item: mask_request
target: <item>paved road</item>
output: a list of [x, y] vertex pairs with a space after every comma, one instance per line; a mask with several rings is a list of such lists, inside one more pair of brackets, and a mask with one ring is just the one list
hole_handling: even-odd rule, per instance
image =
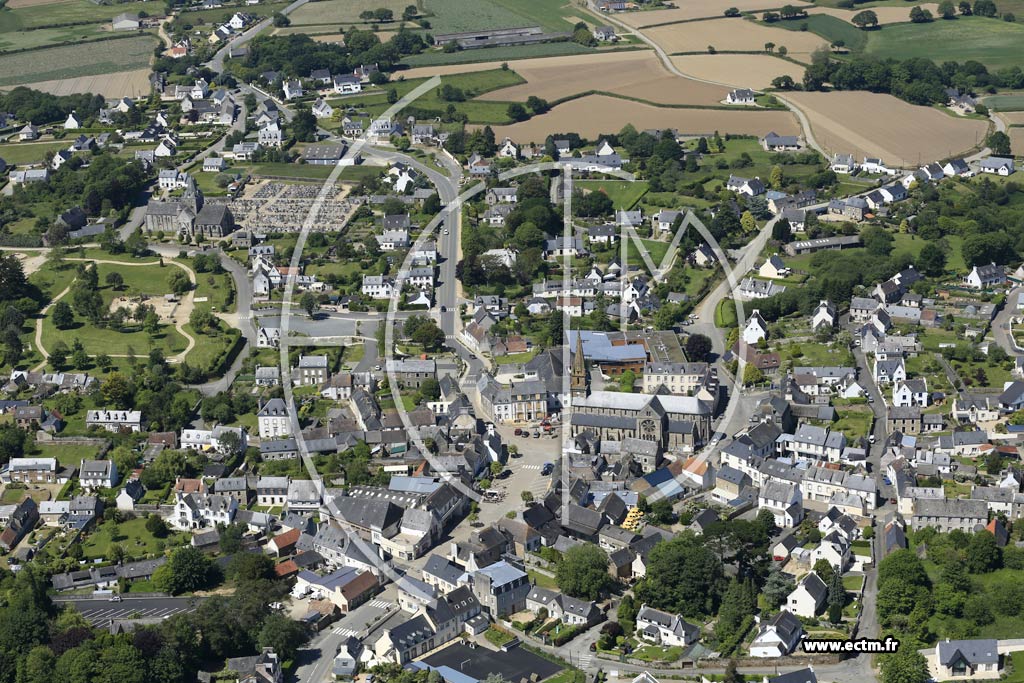
[[127, 596], [120, 602], [111, 602], [106, 599], [90, 600], [71, 600], [63, 601], [58, 597], [54, 601], [75, 607], [93, 626], [107, 626], [111, 620], [133, 618], [164, 618], [175, 614], [194, 610], [203, 598], [183, 597], [136, 598]]
[[397, 593], [392, 584], [376, 599], [362, 605], [346, 615], [316, 636], [297, 654], [297, 665], [294, 678], [301, 683], [322, 683], [333, 678], [330, 674], [334, 659], [342, 642], [353, 636], [357, 637], [366, 642], [368, 637], [383, 628], [393, 626], [410, 616], [398, 609], [394, 599]]
[[1002, 310], [998, 313], [992, 323], [991, 328], [994, 337], [998, 345], [1002, 347], [1012, 358], [1022, 355], [1012, 338], [1010, 323], [1011, 318], [1019, 314], [1016, 305], [1018, 297], [1024, 293], [1024, 287], [1016, 287], [1009, 292]]

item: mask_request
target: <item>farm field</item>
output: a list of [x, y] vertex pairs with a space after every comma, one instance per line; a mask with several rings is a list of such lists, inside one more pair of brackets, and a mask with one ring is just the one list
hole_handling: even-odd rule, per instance
[[1009, 126], [1020, 126], [1024, 125], [1024, 111], [1019, 111], [1017, 112], [1002, 112], [997, 115]]
[[1024, 148], [1024, 127], [1012, 127], [1007, 129], [1007, 134], [1009, 135], [1011, 142], [1011, 149], [1014, 153], [1019, 155]]
[[102, 95], [107, 98], [132, 97], [143, 97], [148, 95], [150, 91], [149, 77], [150, 69], [144, 68], [134, 70], [71, 78], [42, 81], [26, 84], [35, 89], [57, 95], [65, 95], [79, 93], [90, 93]]
[[112, 35], [107, 31], [103, 30], [100, 24], [92, 24], [53, 28], [40, 29], [29, 31], [9, 31], [0, 33], [0, 51], [9, 51], [36, 48], [60, 43], [89, 41]]
[[[910, 4], [906, 3], [898, 6], [884, 6], [872, 7], [878, 18], [881, 25], [896, 23], [904, 23], [909, 21], [909, 14], [910, 8], [916, 5], [931, 12], [937, 16], [938, 3], [931, 2]], [[849, 22], [855, 14], [862, 10], [859, 4], [856, 9], [845, 9], [829, 7], [817, 7], [809, 11], [811, 16], [820, 15], [827, 15], [839, 18], [845, 22]], [[860, 29], [854, 29], [868, 36], [870, 31], [865, 32]], [[800, 23], [800, 19], [793, 22]]]
[[975, 60], [994, 70], [1021, 65], [1021, 46], [1024, 42], [1024, 25], [979, 17], [961, 17], [950, 21], [936, 21], [925, 24], [906, 23], [884, 27], [880, 30], [870, 32], [866, 51], [878, 57], [911, 58], [926, 58], [938, 63], [953, 60], [961, 62]]
[[816, 140], [830, 152], [850, 152], [856, 157], [870, 156], [883, 158], [888, 163], [904, 167], [918, 166], [926, 162], [950, 157], [970, 149], [985, 136], [988, 126], [988, 121], [952, 117], [936, 109], [911, 105], [890, 95], [852, 91], [848, 92], [800, 92], [786, 93], [786, 98], [802, 109], [810, 121]]
[[[87, 0], [68, 0], [57, 2], [40, 3], [23, 0], [18, 3], [8, 3], [5, 9], [0, 10], [0, 33], [9, 31], [28, 30], [44, 26], [66, 25], [76, 23], [84, 24], [109, 22], [111, 18], [124, 12], [134, 12], [147, 11], [154, 16], [164, 15], [164, 6], [156, 2], [128, 2], [120, 4], [98, 5]], [[45, 4], [45, 10], [37, 9]]]
[[[689, 20], [708, 17], [721, 17], [727, 8], [736, 7], [745, 12], [777, 8], [781, 6], [778, 0], [696, 0], [692, 2], [680, 3], [684, 6], [672, 9], [630, 12], [620, 12], [613, 16], [632, 27], [641, 27]], [[794, 7], [811, 7], [812, 5], [801, 2], [791, 2]]]
[[0, 86], [36, 83], [43, 81], [101, 75], [139, 69], [148, 65], [158, 40], [155, 36], [146, 35], [105, 42], [101, 48], [86, 44], [56, 47], [0, 56]]
[[800, 131], [795, 117], [787, 111], [739, 111], [688, 109], [657, 107], [601, 95], [591, 95], [559, 105], [546, 114], [512, 125], [493, 127], [498, 140], [507, 135], [517, 142], [540, 142], [553, 131], [572, 130], [587, 138], [594, 138], [603, 133], [616, 133], [628, 122], [638, 129], [659, 128], [676, 128], [683, 134], [710, 134], [716, 131], [755, 135], [763, 135], [765, 131], [773, 130], [782, 135], [797, 135]]
[[480, 62], [506, 61], [576, 54], [588, 54], [600, 51], [569, 41], [520, 46], [502, 47], [462, 51], [451, 53], [432, 51], [404, 58], [403, 63], [411, 67], [422, 67]]
[[[991, 96], [984, 99], [984, 103], [991, 109], [995, 111], [1006, 112], [1024, 112], [1024, 93], [1015, 93], [1011, 94], [1004, 94]], [[1024, 118], [1018, 122], [1024, 123]]]
[[293, 26], [315, 24], [363, 23], [358, 14], [364, 11], [385, 8], [393, 11], [396, 20], [400, 20], [403, 9], [410, 4], [416, 4], [407, 0], [323, 0], [316, 2], [311, 2], [298, 8], [288, 16]]
[[485, 100], [522, 101], [533, 95], [552, 101], [574, 94], [595, 90], [615, 93], [663, 104], [694, 104], [715, 105], [725, 98], [726, 92], [724, 88], [695, 81], [685, 81], [669, 73], [650, 50], [527, 60], [509, 64], [510, 68], [526, 79], [526, 83], [493, 91], [479, 98]]
[[543, 0], [493, 0], [489, 2], [466, 3], [462, 0], [423, 0], [424, 11], [428, 14], [432, 32], [436, 34], [491, 29], [499, 27], [514, 27], [538, 25], [549, 31], [571, 31], [572, 24], [564, 19], [564, 15], [577, 11], [569, 4], [557, 4]]
[[775, 77], [786, 74], [799, 81], [803, 78], [804, 68], [789, 61], [768, 55], [708, 54], [704, 55], [688, 55], [671, 57], [673, 64], [681, 71], [696, 78], [720, 83], [733, 87], [744, 87], [758, 89], [768, 87]]
[[830, 13], [843, 11], [827, 8], [815, 11], [808, 16], [797, 19], [776, 22], [771, 26], [793, 31], [801, 31], [805, 25], [808, 31], [820, 36], [830, 43], [840, 40], [844, 42], [847, 49], [855, 51], [863, 50], [867, 43], [868, 37], [866, 32], [849, 23], [849, 16], [836, 16]]
[[745, 20], [724, 18], [698, 22], [690, 22], [652, 28], [643, 32], [669, 53], [707, 52], [710, 45], [718, 51], [739, 51], [762, 52], [766, 43], [771, 42], [786, 47], [791, 57], [803, 61], [809, 61], [810, 53], [827, 44], [822, 38], [812, 33], [794, 32]]

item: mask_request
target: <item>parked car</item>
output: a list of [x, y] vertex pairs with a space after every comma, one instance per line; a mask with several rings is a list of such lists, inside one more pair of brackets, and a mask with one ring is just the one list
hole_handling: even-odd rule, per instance
[[543, 476], [550, 475], [553, 471], [554, 467], [553, 463], [549, 462], [545, 462], [542, 467], [541, 474]]
[[523, 434], [523, 430], [520, 428], [516, 428], [514, 431], [514, 435], [516, 436], [520, 436]]
[[111, 596], [108, 600], [110, 602], [122, 602], [122, 597], [118, 595], [113, 595], [115, 596]]

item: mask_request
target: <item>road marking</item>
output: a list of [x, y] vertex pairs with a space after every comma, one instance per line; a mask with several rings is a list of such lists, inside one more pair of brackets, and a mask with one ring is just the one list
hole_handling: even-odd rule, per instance
[[579, 668], [585, 670], [590, 666], [593, 656], [589, 651], [588, 651], [581, 654], [579, 658]]
[[332, 630], [332, 634], [339, 635], [345, 637], [351, 637], [356, 636], [358, 632], [347, 628], [341, 627], [337, 627]]
[[523, 465], [516, 469], [529, 470], [536, 470], [538, 471], [542, 469], [542, 465]]
[[393, 605], [389, 601], [377, 599], [372, 601], [368, 604], [372, 607], [375, 607], [381, 609], [388, 609]]

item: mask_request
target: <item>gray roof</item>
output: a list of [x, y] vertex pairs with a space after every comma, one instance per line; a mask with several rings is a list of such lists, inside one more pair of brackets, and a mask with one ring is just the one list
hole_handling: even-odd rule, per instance
[[939, 663], [944, 666], [951, 666], [961, 657], [970, 664], [989, 664], [998, 663], [999, 658], [998, 647], [998, 641], [994, 639], [968, 640], [947, 640], [938, 642], [937, 653]]

